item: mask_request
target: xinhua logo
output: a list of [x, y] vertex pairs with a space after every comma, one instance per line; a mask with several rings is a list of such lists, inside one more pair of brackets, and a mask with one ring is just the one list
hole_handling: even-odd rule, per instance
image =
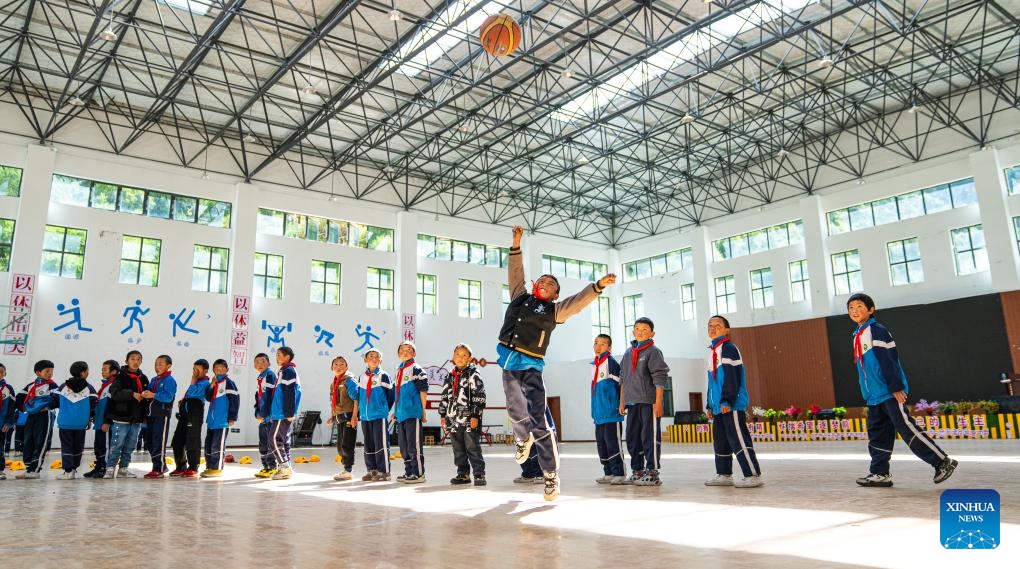
[[941, 507], [940, 522], [942, 546], [946, 549], [995, 549], [999, 546], [1000, 532], [1000, 497], [997, 491], [989, 489], [950, 489], [941, 493]]

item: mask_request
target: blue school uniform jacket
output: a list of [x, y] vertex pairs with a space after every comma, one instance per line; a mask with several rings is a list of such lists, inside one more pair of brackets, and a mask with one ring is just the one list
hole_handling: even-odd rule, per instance
[[225, 375], [217, 377], [215, 381], [210, 383], [206, 393], [206, 398], [210, 403], [207, 415], [206, 422], [209, 429], [220, 429], [227, 428], [230, 422], [236, 422], [238, 415], [240, 402], [237, 387], [234, 381]]
[[716, 414], [721, 414], [721, 406], [726, 405], [734, 411], [746, 411], [749, 399], [746, 387], [745, 372], [740, 353], [736, 345], [726, 337], [714, 339], [709, 347], [710, 352], [707, 358], [706, 365], [708, 378], [707, 399], [706, 407]]
[[174, 401], [176, 396], [177, 382], [168, 370], [164, 375], [157, 375], [150, 380], [149, 389], [155, 394], [150, 406], [149, 416], [154, 417], [160, 416], [167, 417], [171, 415]]
[[348, 380], [348, 392], [351, 398], [358, 402], [358, 416], [361, 421], [367, 421], [387, 418], [394, 403], [395, 398], [393, 381], [386, 372], [378, 368], [370, 376], [368, 369], [356, 378]]
[[65, 430], [86, 430], [93, 417], [97, 399], [96, 390], [84, 378], [70, 378], [58, 390], [52, 393], [53, 407], [59, 409], [56, 420], [58, 428]]
[[397, 421], [403, 421], [409, 419], [420, 419], [424, 413], [419, 393], [428, 393], [428, 380], [426, 372], [412, 360], [399, 364], [397, 378], [394, 382], [395, 405], [394, 416]]
[[197, 405], [199, 409], [203, 409], [206, 401], [206, 395], [210, 385], [210, 380], [207, 376], [201, 378], [188, 387], [182, 400], [179, 405], [182, 412], [187, 413], [191, 406]]
[[17, 422], [16, 413], [16, 397], [12, 386], [3, 379], [0, 379], [0, 426], [7, 426], [13, 428]]
[[592, 361], [592, 374], [593, 382], [591, 397], [591, 415], [595, 425], [619, 422], [624, 421], [624, 416], [619, 413], [620, 399], [620, 364], [607, 352]]
[[899, 391], [909, 392], [906, 376], [899, 359], [895, 342], [887, 328], [872, 318], [856, 329], [852, 335], [855, 365], [858, 371], [859, 383], [863, 396], [869, 406], [878, 405], [893, 397], [892, 393]]
[[49, 412], [53, 404], [51, 394], [58, 389], [57, 384], [51, 380], [45, 380], [37, 376], [34, 381], [25, 386], [23, 390], [26, 394], [22, 410], [28, 415], [32, 415], [44, 412]]
[[277, 377], [277, 381], [270, 397], [270, 420], [277, 421], [295, 417], [300, 406], [301, 394], [301, 387], [299, 377], [296, 370], [296, 366], [291, 362], [281, 367]]
[[110, 399], [110, 388], [116, 378], [116, 374], [114, 376], [102, 382], [97, 394], [97, 402], [94, 411], [93, 430], [97, 431], [101, 431], [105, 418], [105, 411]]
[[254, 395], [255, 399], [254, 411], [257, 418], [268, 419], [271, 414], [271, 405], [272, 395], [276, 387], [277, 377], [275, 373], [271, 369], [267, 368], [257, 378], [258, 385]]

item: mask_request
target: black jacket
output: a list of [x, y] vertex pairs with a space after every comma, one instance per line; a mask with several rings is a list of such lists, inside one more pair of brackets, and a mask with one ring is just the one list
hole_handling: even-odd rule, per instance
[[149, 401], [144, 399], [140, 401], [136, 401], [132, 394], [140, 393], [148, 388], [148, 377], [140, 371], [133, 373], [123, 367], [109, 389], [110, 393], [110, 400], [105, 411], [104, 420], [107, 424], [114, 422], [141, 423], [148, 413]]

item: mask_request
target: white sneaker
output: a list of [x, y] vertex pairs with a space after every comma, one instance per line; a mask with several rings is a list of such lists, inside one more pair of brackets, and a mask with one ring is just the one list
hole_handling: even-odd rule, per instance
[[735, 486], [732, 475], [718, 474], [713, 478], [705, 481], [704, 484], [706, 486]]
[[0, 470], [0, 480], [6, 480], [7, 478], [6, 472]]
[[352, 472], [342, 471], [332, 477], [336, 481], [349, 481], [353, 479]]
[[102, 479], [116, 479], [116, 473], [119, 467], [109, 467], [106, 471]]
[[292, 467], [285, 465], [281, 465], [278, 469], [276, 473], [271, 476], [271, 479], [276, 480], [283, 480], [288, 479], [292, 476], [293, 472]]
[[734, 487], [739, 488], [755, 488], [760, 487], [764, 485], [764, 483], [760, 476], [755, 475], [753, 476], [745, 477], [738, 481], [734, 482]]
[[37, 472], [26, 472], [28, 471], [17, 474], [14, 478], [22, 480], [31, 479], [39, 479], [41, 475]]
[[61, 471], [56, 477], [57, 480], [71, 480], [75, 479], [76, 475], [76, 471]]
[[558, 476], [556, 471], [544, 471], [543, 475], [544, 489], [544, 499], [547, 501], [554, 501], [558, 497], [559, 491], [559, 483]]
[[856, 483], [861, 486], [868, 487], [890, 487], [894, 485], [891, 476], [887, 474], [885, 475], [871, 473], [864, 477], [856, 479]]
[[118, 468], [117, 478], [138, 478], [137, 474], [125, 467], [121, 467], [123, 468]]
[[612, 485], [626, 485], [628, 478], [625, 476], [621, 475], [619, 476], [612, 476], [609, 483]]
[[611, 484], [612, 481], [614, 477], [611, 475], [605, 475], [603, 476], [595, 479], [596, 484]]
[[535, 441], [534, 435], [529, 433], [528, 439], [520, 443], [515, 441], [515, 461], [519, 464], [526, 462], [529, 457], [531, 448]]

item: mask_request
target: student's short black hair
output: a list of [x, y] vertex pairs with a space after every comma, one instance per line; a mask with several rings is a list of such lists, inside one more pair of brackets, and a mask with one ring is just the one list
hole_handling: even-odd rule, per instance
[[209, 364], [207, 360], [203, 358], [199, 358], [201, 359], [196, 360], [193, 365], [208, 371], [209, 367]]
[[293, 349], [288, 346], [284, 346], [280, 348], [279, 347], [278, 352], [281, 352], [289, 358], [289, 362], [293, 360], [295, 355]]
[[602, 333], [604, 334], [597, 334], [596, 339], [600, 338], [604, 338], [608, 343], [611, 348], [612, 346], [612, 339], [610, 335]]
[[83, 373], [89, 370], [89, 367], [87, 363], [83, 361], [75, 361], [70, 367], [70, 373], [72, 377], [78, 378], [82, 377]]
[[108, 367], [111, 371], [115, 372], [119, 372], [120, 368], [120, 364], [116, 360], [110, 359], [103, 362], [103, 365]]
[[867, 309], [875, 309], [875, 304], [872, 298], [868, 295], [864, 293], [856, 293], [851, 295], [847, 301], [847, 309], [850, 303], [854, 301], [859, 301], [863, 303]]
[[0, 369], [6, 370], [6, 366], [2, 363], [0, 363]]
[[217, 366], [221, 366], [225, 367], [229, 369], [229, 366], [225, 359], [219, 358], [221, 359], [216, 359], [213, 364], [213, 369]]
[[546, 277], [554, 281], [557, 287], [556, 293], [560, 293], [560, 284], [557, 277], [551, 274], [544, 274], [539, 277], [540, 278]]
[[164, 354], [162, 354], [156, 358], [157, 360], [162, 359], [163, 359], [168, 366], [172, 366], [173, 364], [172, 358], [168, 355]]
[[266, 359], [268, 361], [269, 360], [269, 356], [265, 353], [263, 352], [259, 352], [261, 353], [256, 354], [254, 359], [258, 359], [261, 358]]
[[34, 364], [34, 372], [38, 374], [40, 372], [46, 369], [51, 369], [55, 367], [54, 363], [49, 360], [40, 360]]
[[137, 350], [130, 350], [125, 357], [125, 364], [129, 358], [133, 355], [137, 355], [140, 357], [142, 356], [141, 352]]
[[709, 319], [709, 320], [714, 319], [720, 319], [723, 323], [726, 328], [730, 328], [731, 327], [729, 322], [727, 318], [721, 315], [715, 314], [717, 315], [712, 315]]
[[653, 332], [654, 330], [654, 323], [650, 318], [646, 317], [641, 317], [636, 319], [634, 323], [636, 325], [642, 323], [648, 325]]

